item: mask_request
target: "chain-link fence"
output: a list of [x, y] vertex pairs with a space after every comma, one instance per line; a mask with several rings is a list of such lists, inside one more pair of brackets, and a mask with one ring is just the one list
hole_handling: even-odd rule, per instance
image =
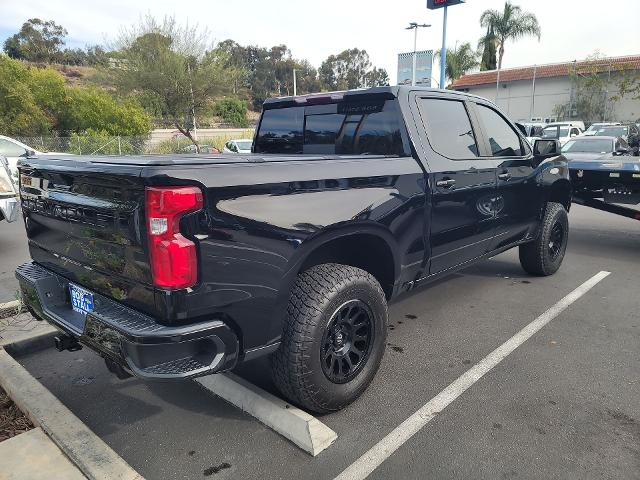
[[[195, 153], [195, 145], [184, 135], [172, 134], [160, 137], [153, 134], [149, 136], [98, 136], [76, 135], [65, 137], [40, 136], [34, 137], [14, 137], [18, 140], [35, 150], [43, 152], [55, 152], [78, 155], [127, 155], [150, 154]], [[216, 150], [221, 151], [229, 140], [241, 138], [253, 139], [253, 130], [249, 129], [241, 132], [235, 131], [228, 133], [222, 131], [210, 136], [204, 137], [198, 136], [198, 142], [201, 153], [215, 153]]]

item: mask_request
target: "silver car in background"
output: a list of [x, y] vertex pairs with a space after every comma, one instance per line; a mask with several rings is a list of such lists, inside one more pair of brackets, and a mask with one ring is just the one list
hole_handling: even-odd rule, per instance
[[234, 140], [230, 140], [226, 142], [222, 153], [228, 153], [247, 154], [251, 153], [252, 139], [236, 139]]
[[12, 222], [17, 219], [18, 205], [17, 188], [9, 167], [8, 161], [5, 156], [0, 156], [0, 221], [5, 220], [8, 222]]

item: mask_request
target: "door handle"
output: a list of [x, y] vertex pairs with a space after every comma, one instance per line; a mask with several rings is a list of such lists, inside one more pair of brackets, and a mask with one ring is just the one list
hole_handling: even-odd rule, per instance
[[512, 177], [511, 173], [507, 172], [503, 172], [505, 173], [498, 174], [498, 179], [502, 180], [507, 181]]
[[436, 181], [436, 186], [439, 187], [445, 188], [449, 188], [455, 185], [456, 181], [453, 179], [444, 179], [442, 180]]

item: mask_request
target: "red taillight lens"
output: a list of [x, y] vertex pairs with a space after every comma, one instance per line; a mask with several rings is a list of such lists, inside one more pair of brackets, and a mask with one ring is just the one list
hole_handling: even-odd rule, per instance
[[202, 191], [196, 187], [146, 187], [146, 205], [147, 223], [151, 268], [154, 286], [172, 289], [186, 288], [194, 285], [197, 280], [197, 258], [196, 247], [193, 242], [181, 235], [179, 228], [179, 222], [181, 217], [186, 214], [201, 209], [203, 205]]

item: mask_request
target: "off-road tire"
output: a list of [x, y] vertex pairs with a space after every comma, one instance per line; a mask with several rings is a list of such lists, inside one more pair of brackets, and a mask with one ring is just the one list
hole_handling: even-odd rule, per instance
[[[568, 238], [569, 225], [567, 212], [563, 205], [553, 202], [548, 202], [543, 219], [540, 233], [534, 241], [524, 244], [519, 247], [519, 257], [521, 265], [527, 273], [538, 276], [548, 276], [554, 274], [559, 268], [562, 263], [566, 250]], [[557, 239], [561, 238], [561, 244], [556, 254], [552, 254], [553, 246], [557, 246]], [[561, 234], [558, 234], [557, 228], [561, 229]], [[555, 243], [552, 239], [553, 235], [556, 238]]]
[[[290, 296], [280, 348], [271, 357], [271, 369], [274, 382], [285, 397], [302, 408], [315, 412], [326, 413], [339, 410], [357, 399], [367, 387], [377, 372], [385, 350], [387, 327], [387, 305], [384, 293], [377, 280], [367, 272], [358, 268], [339, 264], [320, 264], [299, 274]], [[368, 324], [373, 326], [373, 334], [368, 344], [368, 355], [358, 370], [354, 370], [353, 377], [343, 383], [331, 381], [322, 364], [321, 350], [326, 343], [326, 333], [343, 305], [356, 301], [371, 315]]]

